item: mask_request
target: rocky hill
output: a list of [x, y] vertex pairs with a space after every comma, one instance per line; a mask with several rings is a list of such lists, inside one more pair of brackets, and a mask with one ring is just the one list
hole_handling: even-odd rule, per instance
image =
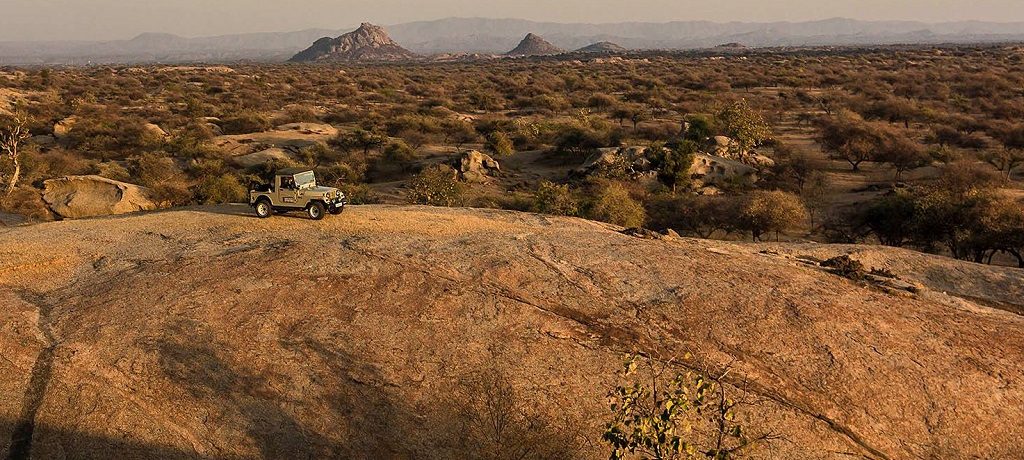
[[351, 61], [399, 61], [417, 59], [417, 55], [403, 48], [392, 39], [383, 28], [369, 23], [363, 23], [358, 29], [335, 38], [324, 37], [318, 40], [310, 47], [291, 58], [290, 62], [328, 62]]
[[603, 41], [586, 46], [575, 51], [578, 53], [603, 53], [608, 54], [621, 53], [627, 51], [627, 49], [621, 46], [611, 42]]
[[519, 44], [516, 48], [505, 54], [513, 57], [527, 56], [539, 56], [560, 54], [566, 52], [555, 46], [536, 34], [529, 33]]
[[[615, 383], [623, 354], [632, 350], [681, 359], [678, 366], [724, 372], [731, 391], [746, 395], [742, 414], [751, 430], [780, 437], [760, 456], [774, 458], [1018, 458], [1024, 435], [1024, 317], [1006, 310], [1024, 307], [1024, 272], [885, 248], [812, 245], [753, 245], [677, 238], [643, 239], [601, 223], [503, 211], [380, 206], [354, 207], [339, 217], [316, 222], [296, 217], [253, 218], [246, 207], [223, 206], [49, 223], [0, 231], [0, 456], [7, 458], [461, 458], [479, 445], [474, 396], [496, 394], [485, 383], [498, 376], [510, 383], [502, 397], [547, 422], [505, 440], [553, 439], [580, 458], [603, 458], [599, 437], [607, 414], [605, 395]], [[901, 278], [887, 285], [852, 281], [823, 270], [815, 261], [845, 253]]]

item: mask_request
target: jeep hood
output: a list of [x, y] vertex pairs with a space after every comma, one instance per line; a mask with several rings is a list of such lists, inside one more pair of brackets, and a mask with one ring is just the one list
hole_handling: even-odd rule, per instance
[[339, 192], [339, 190], [335, 188], [318, 186], [301, 190], [304, 192], [308, 192], [316, 194], [320, 194], [334, 192]]

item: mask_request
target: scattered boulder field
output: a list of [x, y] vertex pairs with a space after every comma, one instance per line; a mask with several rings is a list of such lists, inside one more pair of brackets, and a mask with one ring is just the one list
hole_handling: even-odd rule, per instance
[[[548, 423], [578, 458], [606, 457], [599, 438], [609, 415], [605, 397], [615, 385], [624, 354], [637, 351], [679, 359], [677, 367], [726, 372], [729, 391], [746, 401], [740, 414], [749, 430], [779, 439], [752, 452], [765, 458], [1001, 458], [1019, 458], [1024, 434], [1024, 317], [1009, 310], [1024, 307], [1024, 272], [882, 247], [732, 243], [665, 236], [639, 237], [604, 223], [507, 211], [395, 206], [354, 206], [341, 218], [315, 223], [302, 218], [255, 219], [245, 206], [218, 206], [0, 229], [0, 350], [0, 456], [43, 458], [460, 458], [478, 441], [463, 422], [474, 419], [462, 403], [483, 377], [499, 375], [509, 382], [524, 409]], [[819, 262], [842, 254], [887, 271], [914, 289], [899, 290], [838, 276]]]
[[[766, 164], [758, 159], [771, 160], [755, 153], [737, 153], [728, 149], [718, 149], [714, 140], [705, 151], [714, 153], [696, 152], [690, 170], [690, 177], [695, 188], [722, 186], [731, 181], [741, 180], [753, 183], [757, 182], [759, 172]], [[572, 172], [575, 177], [585, 177], [601, 173], [611, 168], [621, 168], [633, 178], [652, 177], [659, 172], [654, 166], [651, 148], [639, 146], [626, 146], [614, 148], [601, 148], [587, 158], [582, 165]], [[726, 137], [720, 137], [728, 145], [733, 145]]]

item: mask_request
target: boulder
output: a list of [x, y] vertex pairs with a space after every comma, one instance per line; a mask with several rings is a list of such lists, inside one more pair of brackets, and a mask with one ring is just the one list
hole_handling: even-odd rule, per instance
[[714, 136], [708, 140], [705, 150], [706, 152], [719, 157], [730, 158], [739, 150], [739, 144], [732, 139], [726, 136]]
[[218, 125], [214, 123], [205, 123], [205, 127], [209, 129], [211, 133], [215, 136], [221, 136], [224, 134], [222, 128]]
[[78, 116], [70, 116], [59, 121], [54, 125], [53, 130], [53, 134], [58, 140], [66, 138], [69, 133], [78, 120]]
[[143, 125], [144, 131], [148, 134], [154, 137], [159, 138], [165, 138], [169, 136], [169, 134], [159, 126], [153, 123], [147, 123]]
[[276, 127], [275, 130], [280, 131], [294, 131], [306, 135], [313, 135], [333, 137], [338, 135], [338, 129], [329, 124], [302, 122], [298, 122], [281, 125]]
[[281, 148], [273, 147], [253, 153], [237, 156], [232, 158], [232, 162], [238, 166], [244, 168], [250, 168], [271, 161], [277, 160], [285, 162], [292, 160], [285, 150]]
[[767, 169], [775, 166], [775, 161], [769, 157], [755, 152], [751, 152], [743, 158], [743, 162], [752, 166], [759, 169]]
[[140, 186], [108, 179], [100, 176], [91, 175], [89, 176], [70, 176], [44, 181], [43, 199], [52, 212], [63, 218], [71, 219], [121, 214], [158, 209], [150, 189]]
[[458, 172], [461, 179], [467, 182], [473, 182], [478, 183], [487, 182], [488, 178], [496, 176], [500, 173], [500, 166], [498, 162], [490, 156], [476, 150], [471, 150], [464, 153], [456, 162], [455, 167]]
[[220, 136], [224, 134], [222, 129], [220, 125], [223, 121], [217, 117], [207, 116], [200, 119], [205, 127], [209, 129], [213, 134], [215, 136]]
[[739, 143], [732, 139], [726, 136], [714, 136], [707, 141], [704, 151], [711, 155], [737, 161], [754, 167], [758, 169], [766, 169], [775, 165], [774, 160], [753, 150], [747, 151], [741, 149]]
[[706, 186], [701, 188], [696, 193], [701, 196], [717, 196], [723, 194], [719, 188], [712, 186]]
[[747, 178], [753, 182], [757, 180], [757, 172], [755, 168], [741, 162], [719, 156], [702, 153], [695, 154], [694, 162], [691, 172], [696, 187], [701, 188], [710, 185], [721, 185], [739, 178]]
[[634, 146], [615, 148], [604, 148], [600, 149], [585, 160], [583, 164], [575, 172], [580, 175], [585, 176], [609, 169], [621, 167], [628, 173], [632, 175], [643, 175], [652, 170], [652, 164], [648, 156], [646, 147]]

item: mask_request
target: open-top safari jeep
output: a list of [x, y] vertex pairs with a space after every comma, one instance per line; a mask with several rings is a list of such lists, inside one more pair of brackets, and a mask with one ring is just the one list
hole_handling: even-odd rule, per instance
[[342, 213], [347, 202], [346, 194], [335, 188], [317, 186], [314, 172], [307, 168], [289, 168], [277, 171], [271, 184], [256, 185], [249, 191], [249, 203], [254, 209], [258, 217], [263, 218], [271, 216], [273, 212], [304, 211], [314, 220], [321, 220], [327, 212], [336, 215]]

